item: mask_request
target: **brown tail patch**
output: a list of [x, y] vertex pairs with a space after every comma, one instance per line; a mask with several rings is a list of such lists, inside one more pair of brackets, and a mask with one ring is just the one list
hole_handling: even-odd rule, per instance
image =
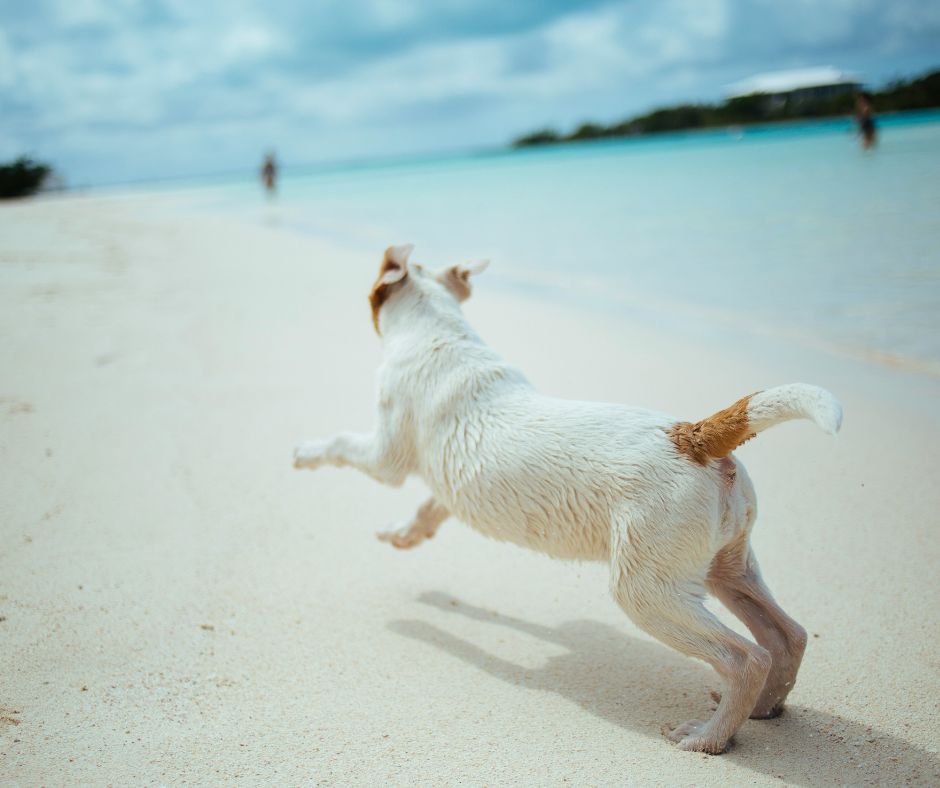
[[754, 395], [752, 394], [739, 400], [729, 407], [697, 423], [679, 422], [672, 426], [668, 433], [671, 440], [679, 452], [700, 465], [706, 465], [710, 459], [717, 459], [725, 457], [756, 434], [750, 427], [747, 412], [748, 403]]

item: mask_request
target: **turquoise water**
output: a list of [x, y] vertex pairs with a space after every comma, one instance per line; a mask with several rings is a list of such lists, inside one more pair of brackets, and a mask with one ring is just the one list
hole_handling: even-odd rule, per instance
[[200, 192], [201, 208], [278, 222], [349, 245], [375, 256], [389, 243], [416, 242], [416, 259], [432, 263], [491, 257], [494, 280], [509, 286], [532, 287], [621, 311], [643, 320], [721, 323], [750, 332], [775, 334], [847, 354], [940, 375], [940, 112], [882, 119], [878, 149], [862, 153], [848, 121], [675, 135], [443, 159], [314, 169], [285, 176], [276, 206], [265, 205], [256, 183], [229, 184]]

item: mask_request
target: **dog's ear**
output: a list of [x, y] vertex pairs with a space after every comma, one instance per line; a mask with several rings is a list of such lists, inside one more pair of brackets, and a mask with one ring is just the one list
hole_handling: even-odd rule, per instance
[[480, 260], [452, 266], [442, 271], [437, 275], [437, 279], [452, 293], [459, 302], [464, 302], [472, 293], [469, 281], [470, 277], [480, 273], [488, 267], [490, 260]]
[[402, 280], [407, 274], [407, 262], [414, 247], [413, 243], [388, 247], [385, 252], [377, 283], [389, 285]]
[[491, 264], [489, 259], [473, 261], [454, 266], [458, 274], [464, 281], [468, 281], [469, 277], [477, 275], [481, 273]]
[[407, 263], [414, 246], [413, 244], [398, 245], [386, 248], [378, 276], [369, 295], [373, 321], [376, 332], [380, 334], [379, 323], [379, 311], [389, 296], [392, 285], [401, 282], [408, 274]]

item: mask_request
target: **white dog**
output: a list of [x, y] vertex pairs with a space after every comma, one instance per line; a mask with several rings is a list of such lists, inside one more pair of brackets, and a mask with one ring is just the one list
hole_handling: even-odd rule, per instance
[[[794, 683], [806, 643], [806, 632], [777, 605], [763, 581], [748, 539], [756, 514], [756, 496], [745, 470], [730, 452], [756, 433], [785, 420], [808, 417], [830, 434], [839, 431], [842, 407], [827, 390], [803, 384], [788, 384], [746, 397], [717, 414], [693, 424], [639, 408], [547, 398], [534, 390], [522, 373], [487, 347], [463, 317], [459, 304], [470, 295], [469, 277], [485, 268], [485, 263], [432, 272], [408, 261], [411, 245], [388, 248], [370, 297], [376, 330], [383, 339], [384, 361], [378, 373], [378, 427], [373, 434], [341, 433], [329, 439], [303, 443], [295, 452], [295, 467], [313, 469], [325, 464], [356, 467], [382, 483], [399, 486], [411, 473], [421, 477], [433, 493], [406, 528], [379, 536], [402, 549], [431, 537], [451, 514], [487, 536], [535, 549], [557, 558], [609, 561], [611, 591], [616, 601], [636, 624], [672, 648], [710, 663], [727, 686], [711, 720], [684, 722], [669, 735], [683, 749], [720, 754], [745, 719], [776, 717]], [[702, 605], [706, 592], [712, 593], [749, 627], [757, 645], [724, 626]]]

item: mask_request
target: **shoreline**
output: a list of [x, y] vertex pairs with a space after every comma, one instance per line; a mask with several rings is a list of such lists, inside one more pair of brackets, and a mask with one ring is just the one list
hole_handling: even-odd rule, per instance
[[[940, 381], [940, 361], [895, 351], [844, 342], [822, 336], [815, 332], [783, 327], [779, 322], [763, 321], [753, 312], [737, 313], [725, 307], [700, 305], [677, 299], [666, 299], [647, 290], [629, 298], [618, 291], [619, 281], [604, 279], [603, 273], [593, 273], [586, 279], [570, 280], [563, 277], [556, 271], [533, 271], [517, 268], [511, 272], [492, 271], [489, 278], [508, 294], [537, 293], [539, 297], [580, 310], [600, 309], [633, 324], [643, 317], [677, 335], [689, 337], [701, 328], [721, 339], [736, 341], [744, 337], [749, 345], [766, 340], [780, 347], [796, 344], [805, 350], [824, 354], [833, 358], [856, 361]], [[110, 195], [73, 196], [74, 199], [120, 202], [126, 199], [161, 205], [170, 216], [201, 218], [211, 221], [234, 222], [235, 218], [222, 211], [194, 209], [189, 205], [194, 191], [186, 189], [179, 192], [133, 193]], [[286, 232], [314, 241], [323, 241], [325, 235], [301, 221], [283, 220], [280, 204], [263, 204], [239, 217], [260, 229]], [[375, 251], [362, 237], [353, 238], [339, 231], [326, 240], [346, 254], [367, 257]], [[198, 190], [212, 192], [218, 186], [207, 186]]]
[[517, 271], [514, 275], [501, 277], [499, 284], [510, 293], [533, 292], [556, 303], [569, 304], [572, 308], [582, 310], [601, 309], [630, 323], [635, 323], [645, 316], [653, 323], [678, 336], [688, 338], [694, 335], [693, 328], [724, 341], [743, 341], [752, 346], [762, 341], [769, 341], [779, 348], [796, 345], [807, 351], [826, 355], [834, 359], [859, 362], [918, 376], [940, 383], [940, 361], [909, 356], [889, 351], [846, 344], [794, 329], [787, 331], [772, 322], [760, 322], [752, 313], [740, 314], [718, 307], [699, 306], [676, 300], [658, 299], [647, 292], [628, 299], [623, 294], [611, 295], [611, 287], [598, 276], [587, 285], [552, 278], [548, 275], [531, 273], [525, 278]]
[[[429, 154], [413, 153], [398, 156], [301, 163], [290, 165], [283, 177], [289, 179], [300, 177], [346, 175], [361, 171], [392, 169], [413, 165], [418, 167], [452, 161], [462, 162], [510, 157], [517, 154], [534, 153], [546, 149], [608, 144], [614, 146], [625, 143], [701, 135], [723, 138], [729, 135], [729, 131], [764, 130], [769, 131], [794, 129], [801, 126], [819, 127], [821, 131], [830, 130], [838, 123], [844, 121], [853, 129], [851, 115], [838, 115], [818, 119], [787, 120], [738, 126], [716, 127], [647, 133], [635, 135], [564, 141], [520, 147], [499, 145], [444, 151]], [[159, 193], [166, 187], [166, 194], [176, 190], [167, 187], [177, 184], [182, 190], [220, 187], [243, 183], [255, 184], [256, 176], [253, 171], [231, 170], [229, 171], [156, 179], [91, 184], [40, 193], [39, 198], [78, 197], [119, 197], [126, 191], [128, 195]], [[940, 107], [911, 110], [901, 110], [879, 113], [878, 118], [890, 121], [887, 127], [940, 122]]]
[[[736, 134], [738, 139], [743, 138], [748, 130], [760, 132], [801, 128], [826, 130], [845, 123], [853, 132], [857, 125], [852, 111], [835, 114], [786, 119], [737, 123], [731, 122], [713, 125], [656, 131], [647, 131], [623, 134], [601, 134], [579, 138], [560, 137], [555, 140], [545, 140], [512, 144], [512, 150], [520, 150], [606, 141], [638, 140], [651, 137], [674, 136], [682, 137], [699, 134]], [[935, 122], [940, 114], [940, 106], [881, 111], [876, 114], [876, 120], [889, 120], [888, 126], [926, 122]]]
[[485, 539], [452, 521], [428, 544], [404, 554], [374, 540], [373, 532], [411, 513], [426, 494], [417, 480], [391, 490], [347, 469], [301, 474], [289, 467], [296, 440], [372, 425], [374, 372], [380, 356], [365, 298], [382, 250], [368, 254], [262, 225], [168, 211], [164, 194], [151, 202], [79, 198], [0, 206], [0, 453], [4, 515], [0, 524], [0, 774], [23, 783], [317, 782], [349, 784], [659, 783], [781, 785], [934, 784], [940, 777], [935, 728], [938, 648], [932, 626], [940, 590], [930, 578], [940, 558], [936, 529], [940, 496], [933, 483], [940, 441], [933, 379], [755, 339], [730, 348], [701, 332], [680, 334], [609, 313], [509, 292], [482, 274], [465, 311], [482, 336], [547, 394], [626, 402], [698, 419], [755, 389], [802, 378], [830, 388], [845, 404], [846, 426], [836, 440], [805, 424], [780, 426], [738, 452], [755, 482], [761, 507], [753, 545], [779, 602], [811, 632], [810, 647], [787, 713], [775, 721], [745, 723], [731, 752], [718, 758], [680, 753], [660, 735], [662, 726], [705, 714], [718, 680], [706, 667], [655, 643], [634, 627], [608, 597], [604, 566], [561, 562]]

